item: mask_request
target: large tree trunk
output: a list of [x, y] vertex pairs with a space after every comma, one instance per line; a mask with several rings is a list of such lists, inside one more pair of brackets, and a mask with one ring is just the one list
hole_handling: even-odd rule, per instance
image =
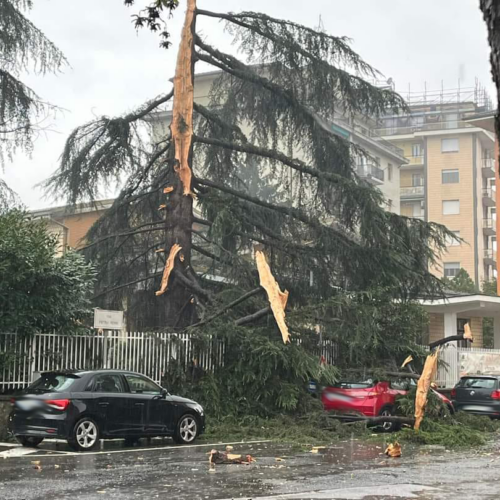
[[187, 271], [191, 264], [191, 256], [193, 213], [193, 198], [191, 191], [192, 144], [193, 126], [194, 74], [194, 59], [195, 17], [196, 0], [188, 0], [186, 15], [178, 56], [174, 84], [174, 97], [171, 129], [175, 169], [172, 185], [173, 190], [166, 195], [166, 224], [165, 251], [167, 256], [174, 244], [178, 244], [183, 248], [175, 260], [174, 269], [165, 295], [158, 300], [165, 300], [165, 311], [166, 317], [165, 326], [182, 328], [195, 321], [195, 299], [192, 292], [175, 275], [180, 272], [187, 276]]
[[490, 58], [492, 69], [492, 74], [497, 90], [497, 112], [495, 124], [497, 137], [500, 137], [500, 118], [499, 114], [500, 106], [500, 0], [480, 0], [480, 7], [483, 13], [484, 19], [486, 23], [488, 31], [488, 38], [491, 49], [491, 54]]

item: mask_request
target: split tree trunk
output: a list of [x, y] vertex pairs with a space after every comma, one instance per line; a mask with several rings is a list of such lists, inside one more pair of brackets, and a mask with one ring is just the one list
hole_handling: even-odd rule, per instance
[[191, 192], [192, 145], [193, 125], [194, 73], [194, 59], [195, 17], [196, 0], [188, 0], [186, 14], [177, 61], [176, 72], [174, 79], [174, 97], [171, 129], [172, 137], [174, 167], [176, 174], [172, 178], [173, 191], [165, 195], [166, 217], [165, 251], [167, 256], [173, 245], [177, 243], [183, 248], [175, 261], [172, 278], [166, 293], [157, 300], [165, 300], [165, 326], [182, 328], [191, 324], [195, 321], [195, 301], [192, 292], [188, 289], [174, 275], [179, 272], [186, 274], [187, 269], [191, 266], [192, 227], [193, 221], [193, 199]]

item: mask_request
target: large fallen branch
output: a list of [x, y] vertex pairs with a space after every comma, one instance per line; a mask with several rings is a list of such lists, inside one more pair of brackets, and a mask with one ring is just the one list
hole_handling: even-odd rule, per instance
[[264, 288], [259, 287], [243, 295], [237, 299], [230, 303], [225, 306], [211, 316], [191, 326], [190, 328], [198, 327], [206, 324], [221, 316], [222, 315], [232, 308], [240, 304], [246, 300], [264, 291]]
[[387, 422], [392, 423], [397, 423], [414, 426], [415, 419], [410, 417], [394, 416], [380, 416], [374, 417], [347, 415], [329, 415], [329, 418], [348, 421], [352, 422], [356, 422], [360, 421], [365, 422], [369, 424], [382, 424]]

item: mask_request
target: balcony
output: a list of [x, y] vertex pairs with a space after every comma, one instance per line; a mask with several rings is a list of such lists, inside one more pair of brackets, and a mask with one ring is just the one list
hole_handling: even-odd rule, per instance
[[491, 218], [485, 218], [487, 219], [483, 219], [483, 234], [486, 236], [492, 236], [496, 234], [496, 220]]
[[493, 249], [485, 249], [484, 252], [484, 264], [494, 266], [496, 265], [496, 254]]
[[408, 156], [405, 158], [409, 161], [408, 162], [405, 166], [420, 166], [424, 165], [424, 155], [422, 154], [423, 155]]
[[491, 188], [483, 188], [482, 193], [482, 198], [484, 206], [491, 207], [495, 206], [496, 204], [496, 199], [495, 201], [496, 194], [496, 190], [490, 187]]
[[401, 199], [418, 199], [423, 198], [425, 193], [424, 186], [413, 186], [411, 187], [401, 187], [400, 190], [400, 195]]
[[491, 178], [495, 177], [495, 160], [492, 158], [482, 158], [482, 174], [484, 178]]
[[378, 186], [384, 183], [384, 171], [377, 165], [373, 162], [369, 162], [362, 164], [358, 164], [356, 170], [359, 177], [372, 184]]
[[384, 137], [396, 135], [402, 135], [413, 134], [414, 132], [427, 131], [447, 130], [456, 129], [470, 128], [474, 127], [470, 123], [463, 121], [444, 121], [436, 122], [416, 123], [411, 125], [405, 125], [393, 124], [393, 126], [385, 127], [376, 129], [377, 133]]

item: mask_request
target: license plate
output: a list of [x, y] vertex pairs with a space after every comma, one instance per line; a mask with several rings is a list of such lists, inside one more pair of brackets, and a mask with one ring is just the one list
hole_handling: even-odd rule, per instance
[[18, 408], [24, 411], [31, 411], [36, 409], [40, 407], [41, 405], [42, 404], [38, 401], [34, 400], [23, 400], [19, 401], [15, 401]]

